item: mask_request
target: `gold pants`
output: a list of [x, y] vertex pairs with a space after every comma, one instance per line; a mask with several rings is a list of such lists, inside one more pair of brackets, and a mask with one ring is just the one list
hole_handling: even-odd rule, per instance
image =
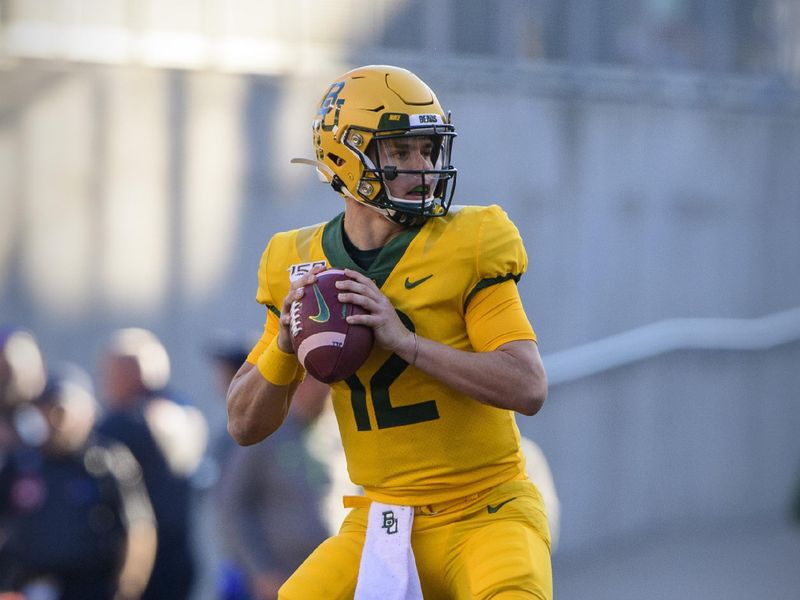
[[[416, 508], [411, 540], [425, 600], [522, 599], [552, 600], [552, 581], [549, 534], [543, 502], [537, 488], [528, 480], [508, 482], [463, 500]], [[351, 600], [354, 594], [367, 524], [368, 502], [360, 501], [347, 516], [338, 534], [321, 544], [282, 587], [279, 596], [280, 600]]]

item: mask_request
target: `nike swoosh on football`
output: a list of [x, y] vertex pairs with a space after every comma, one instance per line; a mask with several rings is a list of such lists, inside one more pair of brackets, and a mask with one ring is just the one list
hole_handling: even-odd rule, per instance
[[319, 323], [324, 323], [328, 321], [330, 317], [329, 309], [321, 292], [316, 284], [314, 284], [313, 289], [318, 305], [318, 314], [308, 318], [313, 321]]
[[516, 499], [516, 497], [513, 497], [500, 503], [494, 506], [490, 505], [487, 506], [488, 513], [493, 514], [500, 510], [504, 505]]
[[420, 279], [411, 282], [407, 276], [404, 283], [406, 289], [412, 289], [423, 283], [429, 279], [434, 275], [429, 273], [429, 275]]

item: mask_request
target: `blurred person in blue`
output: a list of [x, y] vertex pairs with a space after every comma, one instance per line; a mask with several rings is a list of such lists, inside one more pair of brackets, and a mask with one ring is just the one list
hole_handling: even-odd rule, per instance
[[24, 597], [48, 600], [123, 600], [140, 598], [149, 577], [155, 554], [156, 535], [153, 515], [139, 466], [127, 448], [117, 442], [109, 442], [92, 433], [97, 409], [88, 375], [77, 367], [71, 366], [52, 375], [44, 392], [28, 403], [16, 422], [20, 442], [10, 454], [0, 473], [0, 511], [4, 522], [0, 547], [0, 589], [20, 591]]
[[[27, 419], [31, 413], [31, 403], [44, 389], [46, 381], [46, 373], [44, 361], [37, 341], [30, 331], [15, 326], [5, 326], [0, 329], [0, 470], [4, 469], [23, 442], [20, 432], [24, 435], [26, 422], [42, 425], [41, 419]], [[7, 539], [10, 515], [0, 509], [0, 540]], [[4, 589], [0, 585], [0, 592]]]
[[195, 559], [190, 542], [190, 517], [192, 498], [191, 476], [203, 455], [207, 440], [206, 420], [198, 409], [183, 402], [176, 401], [174, 395], [165, 391], [170, 378], [170, 361], [167, 351], [154, 333], [140, 328], [125, 328], [113, 333], [103, 352], [100, 369], [102, 374], [103, 398], [108, 412], [97, 428], [103, 435], [120, 441], [129, 448], [141, 466], [145, 483], [154, 510], [158, 535], [157, 552], [151, 578], [143, 595], [144, 600], [184, 600], [190, 597], [195, 576]]
[[[224, 552], [219, 594], [223, 600], [274, 600], [281, 585], [303, 561], [329, 534], [323, 514], [325, 497], [330, 485], [327, 466], [310, 451], [312, 427], [329, 401], [329, 387], [308, 377], [297, 392], [284, 425], [278, 433], [257, 445], [241, 448], [225, 431], [214, 445], [220, 476], [213, 493], [217, 525]], [[223, 399], [232, 378], [246, 358], [252, 345], [230, 338], [216, 342], [211, 352]]]
[[[212, 368], [211, 373], [215, 388], [222, 397], [222, 402], [232, 379], [241, 364], [248, 354], [250, 346], [247, 336], [237, 334], [231, 331], [226, 330], [216, 332], [206, 347], [205, 355], [209, 360]], [[221, 423], [213, 433], [210, 439], [207, 458], [210, 462], [208, 469], [211, 473], [208, 477], [212, 485], [217, 483], [229, 453], [239, 446], [228, 433], [225, 423]]]
[[[224, 424], [211, 434], [208, 451], [199, 474], [201, 481], [201, 488], [210, 491], [207, 504], [200, 510], [207, 510], [214, 522], [210, 533], [213, 535], [211, 564], [215, 571], [215, 596], [221, 600], [250, 600], [245, 570], [236, 560], [230, 547], [225, 542], [224, 521], [222, 517], [225, 509], [220, 500], [221, 481], [224, 473], [228, 470], [231, 455], [238, 446], [230, 436]], [[206, 355], [210, 360], [212, 368], [211, 374], [216, 388], [223, 398], [233, 376], [238, 368], [239, 361], [248, 354], [247, 343], [231, 331], [216, 332], [208, 346]]]
[[37, 341], [31, 332], [19, 327], [6, 326], [0, 330], [0, 468], [9, 455], [21, 442], [18, 430], [24, 427], [31, 401], [38, 397], [45, 388], [46, 378], [45, 364]]

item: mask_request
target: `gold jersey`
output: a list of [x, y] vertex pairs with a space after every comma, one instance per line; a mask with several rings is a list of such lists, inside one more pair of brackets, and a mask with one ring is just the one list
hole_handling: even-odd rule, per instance
[[[352, 481], [364, 487], [366, 495], [378, 501], [395, 504], [422, 505], [444, 502], [475, 493], [525, 474], [514, 412], [488, 406], [443, 384], [392, 353], [376, 346], [363, 366], [348, 380], [332, 384], [332, 397]], [[518, 231], [500, 207], [454, 206], [446, 216], [430, 219], [423, 225], [405, 230], [382, 249], [367, 272], [357, 266], [346, 252], [343, 240], [343, 213], [327, 223], [276, 234], [269, 243], [261, 259], [257, 300], [277, 314], [293, 280], [317, 265], [356, 270], [371, 278], [391, 301], [405, 325], [419, 335], [464, 351], [488, 351], [510, 340], [537, 338], [523, 314], [523, 327], [515, 317], [497, 330], [498, 319], [493, 319], [492, 343], [476, 349], [468, 311], [471, 301], [485, 289], [495, 284], [518, 279], [527, 267], [527, 256]]]

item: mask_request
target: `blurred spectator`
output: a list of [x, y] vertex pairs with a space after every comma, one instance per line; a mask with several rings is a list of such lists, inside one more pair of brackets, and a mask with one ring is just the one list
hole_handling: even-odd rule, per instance
[[[43, 359], [36, 340], [31, 333], [19, 328], [8, 327], [0, 331], [0, 468], [6, 458], [20, 442], [19, 431], [28, 435], [27, 425], [41, 429], [41, 420], [27, 418], [30, 413], [30, 402], [39, 396], [45, 387], [46, 373]], [[36, 436], [36, 432], [32, 430], [31, 435]]]
[[[214, 491], [215, 512], [225, 555], [220, 597], [226, 600], [274, 600], [277, 596], [278, 588], [317, 545], [329, 535], [323, 513], [324, 498], [330, 487], [330, 478], [325, 464], [315, 458], [309, 447], [311, 427], [330, 400], [328, 386], [307, 377], [294, 396], [287, 420], [280, 431], [258, 445], [241, 448], [224, 430], [214, 444], [220, 476]], [[217, 340], [211, 352], [220, 387], [220, 397], [223, 401], [229, 383], [246, 358], [251, 347], [243, 340]]]
[[[245, 336], [241, 336], [228, 331], [217, 333], [208, 348], [207, 353], [212, 363], [212, 373], [214, 381], [219, 392], [220, 406], [224, 408], [225, 404], [225, 397], [229, 384], [241, 365], [245, 361], [250, 349], [258, 339], [250, 340]], [[214, 479], [218, 482], [218, 475], [230, 451], [240, 446], [231, 437], [227, 431], [226, 423], [222, 422], [212, 438], [209, 451], [216, 477]]]
[[[25, 431], [25, 421], [32, 423], [40, 430], [45, 426], [41, 418], [25, 419], [36, 411], [31, 410], [30, 402], [40, 394], [45, 386], [46, 375], [44, 362], [36, 340], [31, 333], [20, 328], [7, 326], [0, 329], [0, 471], [4, 468], [22, 442], [18, 431]], [[0, 543], [7, 539], [10, 516], [5, 510], [0, 510]], [[0, 584], [5, 576], [0, 571]]]
[[326, 467], [312, 456], [308, 447], [309, 428], [330, 400], [328, 385], [307, 377], [294, 395], [287, 418], [280, 430], [258, 445], [237, 448], [231, 453], [220, 483], [219, 507], [225, 540], [246, 573], [252, 598], [259, 600], [274, 600], [281, 585], [320, 543], [329, 536], [323, 517], [323, 501], [330, 482]]
[[[203, 487], [211, 490], [210, 502], [207, 508], [214, 522], [212, 530], [216, 543], [213, 550], [217, 551], [213, 565], [216, 570], [215, 593], [220, 600], [249, 600], [247, 577], [243, 567], [236, 560], [232, 549], [225, 543], [224, 522], [222, 516], [225, 511], [220, 498], [221, 490], [221, 480], [223, 473], [229, 469], [229, 460], [233, 451], [239, 447], [227, 432], [226, 423], [222, 422], [212, 436], [208, 454], [204, 463]], [[249, 345], [244, 338], [226, 330], [216, 334], [208, 349], [208, 355], [212, 362], [212, 374], [223, 407], [227, 389], [233, 377], [249, 352]]]
[[169, 357], [164, 347], [155, 335], [147, 330], [132, 328], [115, 331], [103, 354], [101, 368], [108, 414], [98, 428], [100, 432], [127, 445], [140, 464], [157, 522], [158, 546], [153, 573], [143, 596], [145, 600], [183, 600], [189, 597], [194, 579], [194, 559], [189, 540], [190, 505], [191, 499], [190, 477], [202, 457], [207, 439], [207, 427], [204, 417], [196, 408], [176, 402], [165, 391], [170, 375]]
[[5, 525], [0, 553], [0, 589], [21, 591], [29, 598], [76, 600], [135, 599], [140, 597], [149, 577], [155, 554], [156, 534], [153, 516], [138, 464], [127, 449], [117, 442], [107, 443], [92, 433], [96, 415], [96, 405], [88, 375], [74, 367], [68, 374], [53, 377], [42, 395], [28, 404], [20, 441], [0, 472], [0, 509]]

